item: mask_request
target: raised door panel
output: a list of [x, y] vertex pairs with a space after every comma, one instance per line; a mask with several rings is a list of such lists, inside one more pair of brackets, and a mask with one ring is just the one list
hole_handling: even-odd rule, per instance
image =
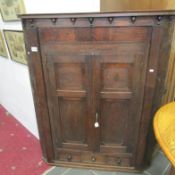
[[[144, 88], [145, 74], [145, 70], [147, 63], [147, 57], [145, 60], [143, 55], [136, 54], [130, 54], [132, 55], [123, 54], [121, 60], [121, 55], [104, 55], [99, 58], [100, 83], [99, 88], [99, 107], [98, 107], [101, 126], [100, 129], [100, 150], [102, 151], [114, 153], [113, 152], [115, 149], [117, 154], [119, 151], [133, 153], [133, 142], [137, 136], [136, 130], [138, 131], [139, 126], [137, 122], [141, 116], [141, 111], [143, 98]], [[123, 149], [120, 148], [123, 147]]]

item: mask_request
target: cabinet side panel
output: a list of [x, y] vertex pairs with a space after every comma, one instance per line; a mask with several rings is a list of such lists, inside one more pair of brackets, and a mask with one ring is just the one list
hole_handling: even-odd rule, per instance
[[171, 44], [174, 27], [174, 22], [172, 21], [173, 22], [163, 26], [162, 30], [163, 30], [161, 39], [161, 43], [159, 49], [158, 71], [157, 74], [156, 84], [154, 96], [153, 104], [151, 112], [151, 117], [148, 125], [149, 127], [149, 133], [147, 143], [145, 158], [146, 161], [150, 162], [154, 147], [154, 146], [156, 143], [155, 137], [154, 136], [152, 124], [153, 120], [153, 117], [156, 111], [162, 104], [161, 102], [162, 98], [162, 97], [166, 91], [165, 86], [165, 78], [167, 71], [168, 63], [170, 58], [170, 54]]
[[[145, 157], [143, 156], [149, 156], [145, 154], [145, 149], [147, 149], [146, 143], [148, 145], [149, 149], [153, 150], [153, 144], [150, 144], [150, 142], [147, 142], [147, 138], [148, 134], [153, 136], [153, 131], [148, 132], [150, 127], [150, 130], [152, 130], [152, 120], [154, 113], [160, 104], [160, 100], [162, 96], [163, 92], [162, 93], [163, 86], [164, 76], [168, 59], [168, 47], [170, 47], [169, 43], [168, 30], [168, 25], [169, 27], [168, 23], [167, 26], [161, 26], [153, 27], [152, 39], [151, 44], [151, 48], [149, 58], [149, 64], [147, 72], [147, 78], [145, 88], [144, 108], [143, 109], [142, 119], [140, 125], [140, 132], [138, 145], [137, 150], [140, 154], [137, 154], [136, 163], [136, 167], [140, 167], [143, 162]], [[166, 40], [162, 41], [166, 36]], [[151, 72], [150, 71], [151, 69], [155, 71]], [[162, 68], [160, 68], [160, 65], [162, 65]]]
[[[30, 77], [32, 88], [36, 113], [38, 126], [40, 138], [41, 145], [44, 158], [49, 162], [52, 162], [53, 158], [53, 151], [51, 134], [49, 117], [48, 114], [47, 101], [45, 91], [45, 87], [43, 79], [43, 74], [41, 62], [41, 58], [39, 48], [37, 29], [35, 28], [25, 28], [24, 23], [25, 25], [25, 21], [23, 21], [24, 34], [25, 38], [25, 45], [27, 53], [27, 57], [30, 75]], [[38, 48], [38, 52], [33, 52], [31, 51], [31, 47], [36, 47]]]

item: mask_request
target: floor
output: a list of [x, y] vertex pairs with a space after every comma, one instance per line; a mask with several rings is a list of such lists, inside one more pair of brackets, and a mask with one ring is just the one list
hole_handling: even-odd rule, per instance
[[42, 159], [42, 155], [39, 140], [35, 137], [23, 126], [7, 111], [0, 105], [0, 175], [40, 175], [45, 171], [50, 168]]
[[150, 167], [144, 171], [145, 172], [138, 174], [140, 173], [134, 174], [136, 173], [125, 173], [115, 172], [97, 171], [93, 170], [89, 169], [90, 170], [84, 169], [80, 169], [68, 168], [58, 167], [54, 167], [50, 170], [49, 170], [42, 175], [168, 175], [169, 171], [171, 166], [170, 163], [164, 155], [161, 150], [158, 150], [155, 154], [153, 158], [153, 160]]

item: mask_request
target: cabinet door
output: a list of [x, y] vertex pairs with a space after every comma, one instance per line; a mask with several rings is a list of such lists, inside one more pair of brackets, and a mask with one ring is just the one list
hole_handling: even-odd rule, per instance
[[107, 28], [99, 27], [92, 31], [94, 40], [102, 46], [104, 43], [106, 47], [102, 50], [94, 47], [93, 66], [92, 70], [93, 74], [93, 87], [94, 105], [95, 107], [93, 115], [94, 119], [94, 124], [95, 131], [94, 135], [96, 138], [96, 144], [94, 150], [102, 155], [106, 155], [106, 164], [111, 165], [130, 166], [134, 166], [134, 164], [137, 152], [137, 144], [139, 139], [139, 133], [140, 123], [142, 116], [142, 112], [144, 95], [144, 91], [146, 79], [146, 72], [148, 63], [151, 34], [151, 28], [147, 27], [129, 27]]
[[[111, 164], [116, 164], [117, 161], [121, 164], [120, 160], [115, 160], [115, 155], [118, 157], [117, 155], [124, 156], [133, 159], [134, 154], [138, 139], [139, 124], [141, 117], [142, 107], [144, 92], [144, 87], [146, 76], [146, 70], [148, 59], [147, 57], [148, 53], [148, 46], [143, 53], [139, 53], [135, 52], [131, 53], [121, 53], [110, 55], [104, 55], [94, 56], [94, 61], [93, 65], [94, 75], [96, 80], [95, 84], [96, 92], [94, 92], [96, 100], [96, 113], [94, 117], [94, 127], [96, 128], [96, 132], [99, 137], [96, 138], [98, 143], [96, 149], [101, 153], [114, 157], [114, 159], [111, 158]], [[100, 124], [98, 128], [97, 122]]]
[[[45, 77], [45, 82], [47, 90], [48, 106], [49, 108], [52, 132], [53, 136], [54, 148], [56, 159], [71, 159], [69, 154], [67, 158], [65, 158], [66, 154], [62, 154], [66, 149], [73, 150], [82, 150], [86, 151], [90, 145], [88, 141], [89, 136], [87, 131], [88, 127], [88, 119], [90, 115], [89, 111], [90, 105], [90, 85], [90, 74], [89, 57], [82, 55], [70, 55], [66, 54], [60, 55], [59, 54], [53, 55], [45, 53], [43, 56], [43, 65]], [[61, 157], [57, 158], [58, 154]], [[76, 156], [72, 157], [76, 159]]]

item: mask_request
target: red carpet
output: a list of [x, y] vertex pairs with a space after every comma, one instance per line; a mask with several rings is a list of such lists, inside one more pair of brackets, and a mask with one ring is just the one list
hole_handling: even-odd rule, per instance
[[42, 156], [39, 142], [37, 138], [35, 137], [12, 116], [0, 105], [0, 175], [40, 175], [46, 170], [50, 168], [50, 167], [46, 165], [47, 164], [42, 161]]

